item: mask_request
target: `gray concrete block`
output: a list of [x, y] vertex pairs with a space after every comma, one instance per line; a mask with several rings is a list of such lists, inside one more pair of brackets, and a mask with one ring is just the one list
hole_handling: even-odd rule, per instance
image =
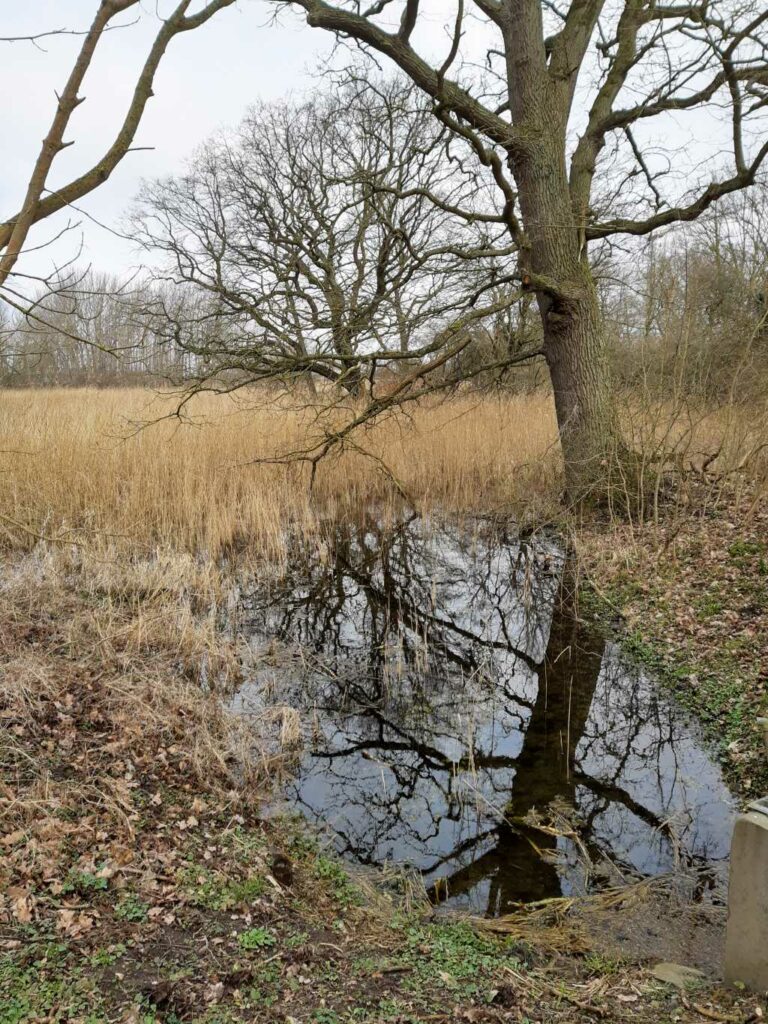
[[755, 992], [768, 992], [768, 798], [749, 805], [746, 812], [738, 817], [734, 830], [731, 852], [729, 894], [729, 906], [724, 976], [729, 984], [742, 983]]

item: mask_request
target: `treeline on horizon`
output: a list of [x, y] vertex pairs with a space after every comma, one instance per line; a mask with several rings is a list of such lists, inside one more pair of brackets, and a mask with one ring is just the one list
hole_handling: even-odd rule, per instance
[[[746, 222], [725, 213], [670, 236], [664, 242], [643, 246], [635, 255], [602, 268], [601, 293], [611, 334], [614, 379], [621, 385], [632, 386], [672, 378], [692, 396], [750, 400], [768, 387], [768, 204], [755, 210], [755, 221], [745, 230]], [[136, 315], [146, 299], [146, 287], [89, 271], [77, 280], [47, 293], [45, 325], [26, 317], [5, 317], [0, 348], [0, 383], [7, 388], [52, 387], [122, 387], [176, 385], [196, 375], [196, 357], [156, 333]], [[472, 339], [459, 358], [466, 370], [492, 362], [495, 350], [519, 349], [540, 331], [535, 305], [515, 302], [506, 314], [473, 328]], [[502, 374], [480, 371], [466, 387], [523, 391], [549, 387], [543, 365], [514, 367]], [[397, 367], [382, 365], [380, 378], [397, 377]]]

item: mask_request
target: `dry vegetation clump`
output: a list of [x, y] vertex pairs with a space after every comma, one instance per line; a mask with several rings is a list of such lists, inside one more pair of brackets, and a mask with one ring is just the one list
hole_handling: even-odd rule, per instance
[[633, 451], [638, 453], [641, 481], [638, 517], [640, 522], [650, 519], [657, 523], [665, 495], [674, 483], [675, 509], [686, 514], [699, 512], [701, 501], [711, 506], [742, 492], [758, 502], [768, 493], [768, 398], [737, 405], [731, 402], [707, 404], [681, 395], [659, 398], [641, 390], [627, 392], [622, 408], [623, 429]]
[[264, 761], [243, 721], [228, 714], [216, 689], [233, 685], [242, 666], [236, 641], [224, 636], [215, 621], [217, 608], [226, 597], [222, 580], [213, 567], [180, 555], [124, 564], [101, 557], [92, 561], [57, 549], [13, 557], [6, 561], [0, 591], [0, 721], [2, 728], [0, 792], [4, 854], [0, 874], [6, 898], [4, 910], [27, 922], [45, 914], [45, 903], [36, 908], [31, 891], [60, 886], [69, 873], [141, 860], [137, 839], [140, 818], [165, 787], [176, 786], [189, 793], [189, 805], [210, 800], [239, 807], [249, 794], [256, 799], [274, 765]]
[[175, 401], [140, 390], [62, 390], [5, 392], [0, 415], [0, 460], [6, 480], [0, 507], [5, 532], [14, 543], [31, 543], [38, 537], [107, 539], [128, 549], [148, 552], [157, 544], [214, 556], [242, 543], [256, 553], [278, 561], [284, 553], [286, 526], [311, 531], [321, 515], [357, 515], [362, 505], [408, 498], [423, 509], [439, 506], [449, 511], [492, 511], [522, 504], [530, 508], [546, 505], [557, 495], [560, 475], [552, 401], [545, 395], [496, 398], [466, 395], [445, 403], [426, 404], [362, 430], [319, 466], [310, 496], [310, 467], [305, 463], [278, 465], [258, 461], [301, 450], [340, 422], [341, 410], [319, 418], [312, 409], [274, 399], [264, 392], [231, 398], [199, 395], [186, 410], [187, 421], [168, 419], [136, 432], [137, 426], [173, 411]]

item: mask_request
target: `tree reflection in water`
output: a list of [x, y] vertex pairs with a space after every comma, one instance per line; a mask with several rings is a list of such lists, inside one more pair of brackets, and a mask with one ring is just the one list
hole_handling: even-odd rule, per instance
[[[588, 875], [580, 848], [593, 864], [609, 864], [629, 877], [670, 871], [678, 857], [713, 862], [727, 857], [733, 811], [721, 774], [685, 717], [588, 624], [575, 615], [571, 565], [547, 542], [529, 546], [502, 536], [481, 536], [412, 519], [387, 530], [374, 521], [330, 530], [324, 552], [298, 550], [284, 580], [248, 600], [248, 611], [256, 638], [278, 637], [302, 653], [271, 672], [275, 699], [298, 708], [311, 731], [300, 768], [287, 790], [287, 799], [314, 823], [332, 827], [341, 853], [364, 864], [407, 863], [420, 870], [435, 899], [449, 899], [495, 916], [517, 902], [582, 891], [602, 880]], [[579, 838], [549, 835], [520, 821], [534, 811], [544, 818], [553, 807], [573, 818]], [[264, 699], [262, 677], [247, 684], [237, 699], [243, 709]]]

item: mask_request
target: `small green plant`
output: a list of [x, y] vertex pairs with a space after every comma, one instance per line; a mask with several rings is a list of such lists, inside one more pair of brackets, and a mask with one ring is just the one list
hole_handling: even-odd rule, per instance
[[337, 861], [321, 854], [317, 858], [315, 872], [318, 877], [324, 879], [331, 880], [341, 885], [347, 884], [348, 880], [347, 874]]
[[246, 1006], [253, 1007], [271, 1007], [279, 1000], [279, 986], [281, 971], [277, 964], [272, 963], [260, 967], [254, 973], [254, 982], [246, 993]]
[[620, 960], [605, 956], [594, 952], [584, 956], [584, 963], [592, 973], [607, 976], [615, 974], [621, 970], [622, 964]]
[[213, 910], [228, 910], [240, 904], [251, 904], [264, 893], [265, 881], [261, 876], [255, 875], [242, 879], [233, 880], [218, 872], [213, 872], [206, 868], [193, 865], [183, 871], [180, 878], [181, 884], [187, 889], [191, 904]]
[[336, 859], [320, 854], [316, 859], [314, 872], [316, 877], [330, 883], [336, 898], [344, 905], [359, 902], [361, 896], [351, 881], [348, 874]]
[[710, 618], [720, 614], [723, 610], [723, 603], [719, 599], [712, 595], [707, 594], [700, 598], [696, 603], [696, 607], [703, 617]]
[[149, 908], [145, 903], [141, 901], [137, 895], [129, 892], [123, 895], [115, 906], [115, 916], [119, 919], [131, 922], [142, 922], [146, 920]]
[[160, 1020], [158, 1017], [156, 1009], [152, 1005], [148, 1004], [146, 1000], [142, 998], [140, 1008], [139, 1024], [161, 1024]]
[[95, 966], [109, 966], [116, 962], [126, 951], [126, 947], [123, 943], [118, 943], [105, 948], [101, 948], [95, 951], [91, 958], [91, 963]]
[[66, 895], [73, 893], [77, 893], [85, 895], [101, 891], [106, 891], [108, 887], [108, 879], [91, 873], [74, 871], [69, 873], [62, 885], [61, 894]]
[[300, 948], [306, 944], [309, 938], [309, 933], [305, 931], [301, 931], [287, 937], [284, 944], [287, 949], [296, 949]]
[[289, 848], [294, 857], [298, 859], [304, 859], [314, 855], [318, 852], [318, 845], [317, 840], [313, 837], [302, 833], [298, 833], [290, 838]]
[[316, 1024], [341, 1024], [341, 1019], [335, 1011], [324, 1009], [318, 1009], [313, 1014], [311, 1020]]
[[263, 927], [256, 927], [238, 934], [238, 943], [243, 949], [250, 950], [255, 950], [273, 947], [276, 943], [276, 938], [269, 930]]
[[244, 902], [249, 903], [254, 901], [264, 893], [265, 887], [265, 883], [263, 878], [259, 876], [252, 876], [244, 880], [231, 883], [227, 889], [227, 895], [231, 897], [235, 904]]

